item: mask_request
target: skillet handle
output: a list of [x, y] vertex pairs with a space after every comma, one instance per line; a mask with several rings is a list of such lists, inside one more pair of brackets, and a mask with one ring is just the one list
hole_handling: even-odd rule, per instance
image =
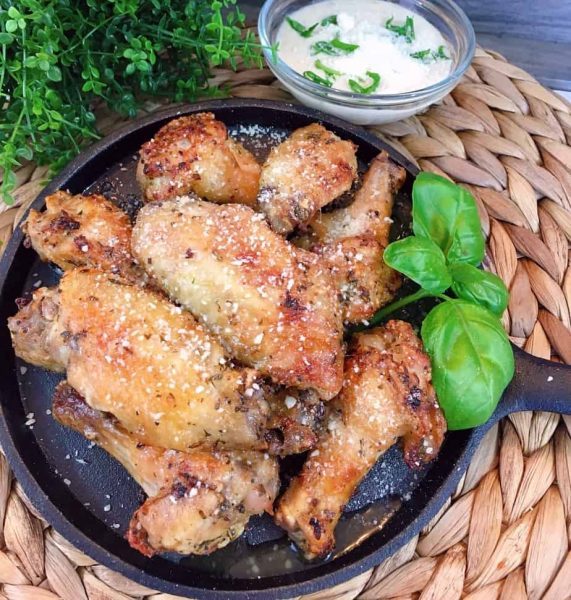
[[530, 410], [553, 412], [565, 414], [571, 414], [571, 366], [544, 360], [533, 356], [514, 346], [515, 364], [515, 374], [513, 379], [504, 394], [490, 421], [495, 422], [511, 413]]

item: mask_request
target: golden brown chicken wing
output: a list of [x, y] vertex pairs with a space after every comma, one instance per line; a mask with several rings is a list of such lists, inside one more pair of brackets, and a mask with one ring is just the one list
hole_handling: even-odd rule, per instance
[[174, 119], [161, 128], [153, 138], [141, 147], [137, 178], [148, 201], [167, 199], [193, 192], [209, 200], [220, 203], [235, 202], [251, 205], [255, 203], [258, 190], [261, 167], [250, 152], [237, 142], [228, 136], [226, 126], [211, 113], [200, 113]]
[[403, 436], [405, 460], [412, 468], [435, 457], [442, 442], [446, 426], [431, 383], [431, 370], [429, 358], [423, 351], [421, 343], [409, 324], [401, 321], [390, 321], [383, 327], [356, 335], [345, 363], [345, 379], [341, 393], [332, 403], [327, 429], [316, 448], [309, 456], [299, 476], [295, 478], [279, 502], [276, 517], [277, 523], [286, 529], [308, 558], [325, 555], [334, 547], [334, 530], [343, 509], [359, 483], [381, 455]]
[[265, 213], [273, 229], [282, 234], [291, 232], [297, 225], [308, 222], [320, 208], [328, 204], [350, 188], [357, 172], [356, 147], [352, 142], [342, 140], [319, 124], [313, 124], [293, 131], [291, 136], [272, 150], [262, 169], [258, 199], [259, 208]]
[[338, 300], [328, 268], [322, 265], [316, 255], [293, 246], [271, 230], [261, 215], [242, 205], [217, 205], [188, 197], [148, 204], [140, 211], [133, 232], [133, 254], [170, 297], [194, 314], [223, 344], [236, 359], [270, 377], [275, 383], [306, 389], [316, 389], [323, 398], [331, 398], [339, 391], [342, 381], [342, 325]]
[[321, 256], [330, 267], [337, 284], [345, 322], [354, 323], [368, 319], [382, 306], [390, 301], [400, 286], [401, 279], [397, 272], [387, 266], [382, 259], [384, 249], [388, 243], [394, 195], [405, 181], [406, 172], [390, 160], [386, 152], [381, 152], [371, 163], [364, 177], [361, 188], [356, 192], [354, 200], [349, 206], [326, 213], [320, 213], [308, 224], [306, 233], [294, 242]]
[[306, 423], [308, 430], [300, 434], [301, 421], [294, 408], [286, 414], [271, 414], [268, 399], [274, 401], [281, 395], [254, 370], [234, 366], [215, 339], [189, 314], [152, 291], [114, 281], [113, 276], [94, 271], [76, 269], [65, 273], [58, 288], [53, 290], [39, 289], [34, 294], [33, 300], [8, 321], [16, 354], [29, 362], [60, 371], [67, 369], [68, 381], [93, 408], [112, 413], [128, 429], [148, 445], [185, 450], [199, 445], [246, 449], [268, 449], [273, 452], [287, 453], [303, 451], [316, 441], [311, 429], [317, 426], [317, 420]]
[[72, 195], [64, 191], [59, 191], [46, 198], [46, 209], [43, 213], [32, 209], [22, 227], [28, 241], [43, 261], [51, 261], [65, 270], [79, 266], [97, 268], [121, 276], [130, 281], [145, 282], [145, 273], [135, 265], [130, 248], [132, 228], [128, 215], [101, 195]]
[[69, 384], [62, 382], [56, 389], [53, 405], [53, 416], [61, 423], [81, 433], [88, 439], [94, 441], [118, 460], [141, 486], [149, 497], [133, 516], [127, 534], [129, 543], [148, 557], [160, 552], [172, 551], [184, 554], [208, 554], [223, 547], [240, 535], [252, 515], [272, 510], [272, 505], [279, 488], [279, 477], [277, 461], [271, 457], [258, 452], [234, 452], [193, 450], [188, 453], [142, 445], [137, 438], [122, 428], [115, 418], [91, 408]]

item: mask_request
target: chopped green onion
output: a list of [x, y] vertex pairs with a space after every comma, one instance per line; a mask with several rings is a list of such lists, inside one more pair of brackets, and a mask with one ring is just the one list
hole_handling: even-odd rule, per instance
[[410, 54], [411, 57], [417, 59], [423, 60], [430, 56], [431, 54], [431, 50], [429, 49], [425, 49], [427, 50], [418, 51]]
[[338, 25], [337, 16], [338, 15], [330, 15], [322, 20], [320, 25], [324, 27], [331, 24], [336, 25]]
[[399, 36], [405, 37], [407, 43], [411, 43], [415, 38], [414, 24], [414, 20], [411, 16], [407, 16], [403, 25], [396, 25], [392, 23], [394, 18], [393, 16], [387, 20], [385, 24], [385, 28]]
[[291, 18], [286, 16], [286, 20], [291, 27], [304, 38], [309, 38], [318, 25], [318, 22], [307, 28], [299, 22]]
[[366, 71], [366, 75], [370, 78], [371, 82], [369, 85], [364, 85], [366, 82], [364, 78], [358, 78], [358, 80], [349, 79], [348, 84], [352, 91], [356, 93], [365, 94], [370, 94], [374, 92], [378, 87], [381, 81], [381, 77], [378, 73], [370, 71]]
[[315, 83], [328, 87], [332, 87], [332, 83], [331, 81], [320, 76], [312, 71], [305, 71], [302, 76]]
[[359, 45], [347, 43], [343, 42], [337, 38], [329, 42], [325, 41], [320, 41], [311, 45], [311, 52], [313, 55], [321, 53], [333, 56], [339, 56], [344, 54], [348, 54], [359, 48]]
[[320, 60], [316, 60], [314, 64], [316, 68], [321, 70], [326, 73], [329, 77], [333, 77], [334, 78], [343, 75], [343, 73], [332, 68], [326, 65]]
[[432, 58], [437, 59], [449, 60], [449, 58], [446, 54], [444, 45], [440, 45], [437, 50], [437, 51], [432, 53]]

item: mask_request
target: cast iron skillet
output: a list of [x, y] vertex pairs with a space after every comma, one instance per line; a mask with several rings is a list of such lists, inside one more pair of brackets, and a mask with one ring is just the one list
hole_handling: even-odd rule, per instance
[[[398, 446], [387, 452], [363, 483], [349, 505], [338, 529], [338, 551], [326, 561], [305, 564], [268, 516], [254, 519], [243, 538], [209, 557], [179, 557], [171, 554], [148, 559], [129, 547], [122, 535], [135, 508], [142, 500], [141, 492], [124, 470], [102, 450], [93, 447], [81, 436], [58, 425], [49, 414], [51, 394], [59, 376], [25, 364], [14, 357], [5, 320], [16, 312], [15, 300], [37, 286], [55, 284], [60, 276], [52, 266], [41, 264], [33, 251], [22, 246], [23, 235], [18, 229], [9, 242], [0, 265], [0, 381], [0, 441], [18, 480], [37, 509], [60, 533], [95, 560], [147, 586], [170, 593], [197, 598], [289, 598], [338, 584], [381, 562], [421, 530], [450, 496], [468, 465], [473, 452], [490, 426], [509, 413], [528, 409], [570, 413], [571, 368], [537, 359], [515, 348], [517, 373], [489, 423], [474, 430], [448, 433], [437, 460], [416, 474], [405, 467]], [[211, 110], [260, 157], [292, 130], [318, 120], [344, 138], [352, 140], [359, 146], [358, 157], [363, 168], [382, 148], [409, 172], [408, 183], [397, 202], [394, 236], [402, 234], [410, 223], [410, 184], [418, 170], [401, 155], [364, 130], [318, 112], [295, 105], [251, 100], [226, 100], [193, 105], [182, 109], [172, 109], [132, 123], [86, 150], [39, 195], [32, 207], [42, 209], [46, 195], [62, 187], [78, 194], [87, 189], [100, 191], [131, 210], [138, 197], [133, 175], [137, 149], [167, 121], [180, 114]], [[422, 308], [405, 315], [418, 325], [422, 316]], [[295, 459], [283, 465], [285, 478], [296, 469]]]

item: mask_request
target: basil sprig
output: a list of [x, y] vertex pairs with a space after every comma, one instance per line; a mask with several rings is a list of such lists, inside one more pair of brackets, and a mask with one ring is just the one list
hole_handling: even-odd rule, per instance
[[404, 24], [400, 25], [393, 24], [394, 17], [390, 17], [385, 24], [385, 28], [401, 37], [405, 37], [407, 43], [412, 43], [415, 38], [414, 23], [414, 19], [408, 15], [405, 20]]
[[[499, 318], [508, 305], [508, 291], [500, 278], [477, 268], [483, 260], [485, 248], [475, 201], [466, 190], [435, 174], [420, 173], [413, 186], [413, 235], [388, 245], [383, 255], [386, 264], [410, 278], [421, 287], [418, 291], [380, 310], [370, 322], [376, 325], [392, 312], [422, 298], [436, 297], [442, 300], [425, 318], [421, 330], [424, 346], [431, 359], [434, 386], [450, 430], [470, 428], [484, 423], [492, 414], [504, 390], [512, 379], [514, 371], [513, 351]], [[443, 294], [451, 288], [456, 298]]]
[[321, 53], [333, 56], [337, 56], [349, 54], [359, 48], [359, 45], [347, 43], [342, 41], [338, 38], [336, 38], [330, 41], [318, 41], [311, 45], [311, 54], [314, 55]]
[[353, 92], [367, 95], [373, 93], [379, 86], [381, 79], [381, 77], [377, 72], [367, 71], [366, 74], [370, 81], [369, 82], [364, 78], [358, 78], [357, 80], [351, 79], [348, 80], [348, 84]]

